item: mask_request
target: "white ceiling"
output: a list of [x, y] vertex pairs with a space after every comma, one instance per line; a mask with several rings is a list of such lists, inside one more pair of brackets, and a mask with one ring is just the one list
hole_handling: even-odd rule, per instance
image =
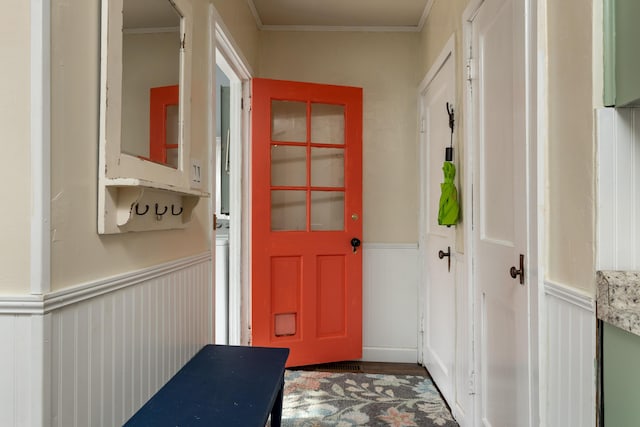
[[123, 29], [130, 29], [157, 28], [176, 27], [180, 27], [180, 17], [179, 13], [168, 0], [125, 0], [123, 3]]
[[434, 0], [248, 0], [259, 27], [263, 29], [302, 29], [306, 28], [315, 29], [338, 29], [397, 30], [416, 31], [421, 29], [428, 14]]

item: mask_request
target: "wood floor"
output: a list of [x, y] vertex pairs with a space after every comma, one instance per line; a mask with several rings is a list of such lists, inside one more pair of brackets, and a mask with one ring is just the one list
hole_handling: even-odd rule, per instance
[[412, 363], [395, 363], [373, 362], [351, 361], [338, 362], [319, 365], [315, 365], [293, 368], [293, 370], [308, 370], [330, 372], [346, 372], [367, 373], [378, 374], [401, 375], [408, 375], [430, 377], [427, 371], [423, 366]]

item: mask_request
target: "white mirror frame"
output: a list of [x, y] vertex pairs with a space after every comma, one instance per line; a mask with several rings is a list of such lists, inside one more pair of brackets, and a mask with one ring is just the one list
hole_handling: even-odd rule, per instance
[[[180, 27], [181, 37], [184, 42], [180, 52], [179, 109], [179, 159], [177, 168], [159, 164], [124, 153], [121, 149], [121, 135], [123, 51], [122, 45], [123, 11], [123, 0], [102, 0], [101, 33], [101, 72], [100, 103], [98, 233], [103, 234], [162, 229], [179, 228], [185, 227], [199, 198], [209, 194], [200, 190], [201, 180], [192, 178], [190, 151], [190, 138], [191, 118], [190, 114], [193, 28], [191, 0], [170, 0], [182, 16]], [[138, 221], [133, 209], [137, 203], [153, 203], [152, 194], [160, 198], [173, 200], [177, 206], [185, 206], [184, 213], [177, 218], [164, 221]]]

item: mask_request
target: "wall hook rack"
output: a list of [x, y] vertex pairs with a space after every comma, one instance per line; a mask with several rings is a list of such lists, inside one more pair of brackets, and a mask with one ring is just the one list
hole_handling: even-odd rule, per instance
[[137, 202], [135, 206], [135, 211], [137, 215], [145, 215], [149, 210], [149, 204], [145, 205], [145, 210], [142, 212], [139, 211], [139, 205]]
[[174, 211], [174, 206], [172, 203], [171, 207], [171, 211], [172, 215], [177, 216], [181, 215], [183, 211], [183, 207], [180, 207], [179, 211], [177, 212]]
[[165, 206], [163, 211], [162, 212], [158, 212], [158, 205], [156, 202], [156, 216], [162, 217], [162, 215], [166, 214], [169, 209], [169, 207], [167, 206]]

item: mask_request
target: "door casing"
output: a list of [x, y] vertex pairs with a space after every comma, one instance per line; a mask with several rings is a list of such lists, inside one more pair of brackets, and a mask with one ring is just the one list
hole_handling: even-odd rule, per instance
[[[230, 177], [229, 278], [229, 345], [248, 345], [250, 338], [250, 252], [251, 248], [250, 223], [251, 213], [250, 198], [250, 168], [245, 166], [249, 164], [250, 154], [249, 136], [250, 132], [250, 112], [248, 107], [242, 107], [249, 105], [249, 82], [253, 74], [251, 68], [237, 51], [235, 45], [222, 24], [222, 20], [214, 6], [209, 6], [209, 19], [211, 31], [210, 42], [214, 64], [218, 58], [225, 63], [229, 71], [238, 78], [231, 82], [230, 111], [231, 145], [234, 149], [230, 151], [230, 170], [235, 171]], [[213, 230], [213, 214], [215, 210], [210, 199], [210, 210], [211, 230]], [[215, 137], [214, 113], [210, 112], [210, 116], [212, 131]], [[210, 76], [210, 93], [215, 87], [214, 76]], [[215, 170], [213, 157], [210, 161], [210, 170]], [[213, 314], [209, 323], [213, 325]]]

